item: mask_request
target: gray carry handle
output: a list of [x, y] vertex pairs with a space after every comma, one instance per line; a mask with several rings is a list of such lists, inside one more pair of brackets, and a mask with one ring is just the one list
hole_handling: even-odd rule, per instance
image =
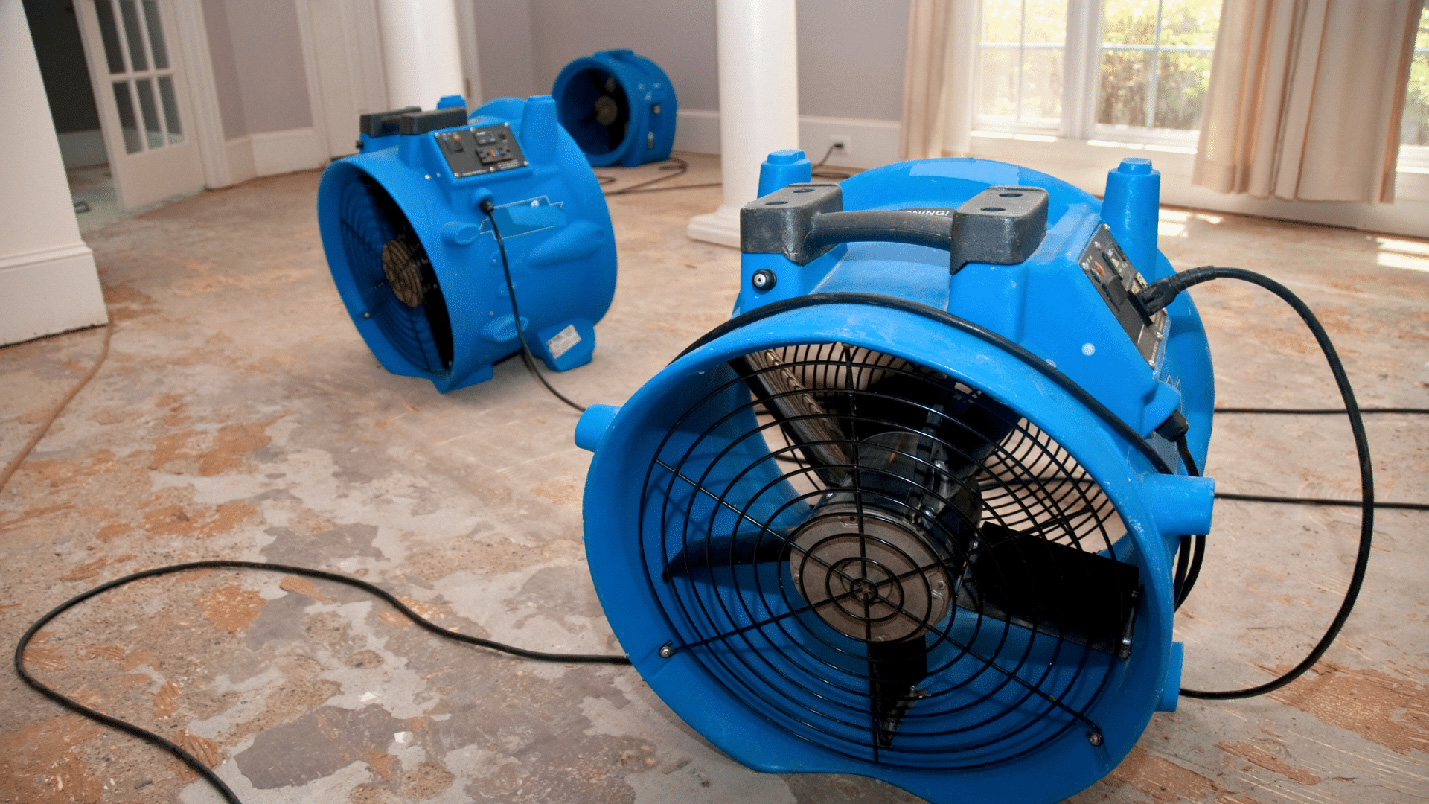
[[1048, 193], [1044, 188], [1007, 185], [990, 186], [954, 209], [939, 208], [892, 210], [843, 210], [842, 190], [837, 184], [791, 184], [745, 205], [741, 212], [741, 249], [746, 254], [780, 254], [797, 265], [806, 265], [838, 244], [857, 242], [889, 242], [926, 246], [949, 251], [950, 270], [955, 273], [968, 263], [1017, 264], [1027, 259], [1042, 242], [1047, 229]]
[[909, 244], [951, 250], [953, 241], [953, 219], [944, 214], [889, 210], [860, 210], [821, 213], [814, 215], [804, 241], [804, 251], [817, 252], [835, 244], [872, 241]]

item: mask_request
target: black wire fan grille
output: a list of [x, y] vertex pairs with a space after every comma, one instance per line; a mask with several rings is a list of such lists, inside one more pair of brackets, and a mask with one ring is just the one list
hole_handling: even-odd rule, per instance
[[842, 344], [814, 344], [753, 353], [689, 380], [679, 399], [693, 399], [658, 445], [642, 486], [640, 542], [647, 580], [675, 638], [669, 649], [690, 654], [732, 694], [784, 731], [847, 757], [909, 768], [972, 769], [1020, 757], [1072, 731], [1097, 744], [1103, 739], [1092, 709], [1126, 666], [1139, 590], [1138, 567], [1116, 557], [1124, 527], [1103, 491], [1061, 445], [990, 396], [905, 360]]
[[452, 364], [453, 342], [448, 309], [433, 268], [415, 230], [391, 196], [375, 181], [365, 176], [345, 185], [340, 196], [339, 223], [347, 265], [359, 290], [366, 311], [395, 350], [417, 368], [436, 374], [446, 371]]

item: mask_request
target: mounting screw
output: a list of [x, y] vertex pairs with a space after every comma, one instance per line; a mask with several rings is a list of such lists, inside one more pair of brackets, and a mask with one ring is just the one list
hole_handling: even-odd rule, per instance
[[1090, 744], [1095, 747], [1103, 746], [1104, 740], [1102, 732], [1098, 729], [1087, 732], [1087, 738]]
[[765, 291], [774, 288], [777, 283], [777, 276], [771, 269], [758, 269], [752, 276], [751, 281], [753, 288], [760, 291]]
[[372, 313], [369, 311], [363, 311], [361, 316], [365, 319], [369, 319], [372, 317]]
[[672, 643], [667, 643], [660, 647], [658, 654], [661, 658], [669, 659], [677, 652]]

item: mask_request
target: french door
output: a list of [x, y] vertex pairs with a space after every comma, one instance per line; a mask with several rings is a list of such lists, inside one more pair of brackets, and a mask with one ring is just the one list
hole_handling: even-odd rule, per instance
[[110, 166], [120, 206], [132, 208], [203, 187], [203, 173], [199, 150], [192, 131], [189, 91], [175, 38], [167, 0], [76, 0], [75, 4]]

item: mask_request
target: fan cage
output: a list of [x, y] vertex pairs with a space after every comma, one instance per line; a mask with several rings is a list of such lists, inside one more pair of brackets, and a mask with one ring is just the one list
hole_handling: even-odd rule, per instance
[[378, 182], [365, 174], [346, 183], [340, 195], [338, 224], [347, 268], [360, 297], [362, 311], [377, 327], [385, 341], [398, 355], [420, 371], [436, 375], [449, 370], [453, 360], [453, 339], [448, 309], [429, 257], [416, 232], [398, 204]]
[[[602, 156], [613, 153], [620, 149], [626, 139], [631, 118], [631, 104], [620, 78], [611, 71], [590, 65], [572, 74], [559, 100], [560, 119], [563, 126], [572, 137], [582, 152], [594, 156]], [[608, 98], [613, 108], [603, 109], [602, 100]], [[607, 114], [613, 114], [613, 118], [607, 122], [600, 119]]]
[[[687, 652], [729, 693], [778, 729], [845, 757], [891, 767], [968, 770], [1003, 763], [1027, 755], [1073, 732], [1099, 737], [1094, 708], [1125, 673], [1126, 656], [1095, 645], [1039, 611], [1015, 618], [964, 591], [972, 566], [1015, 585], [1023, 545], [1009, 553], [978, 545], [993, 526], [1110, 561], [1136, 561], [1123, 546], [1124, 527], [1106, 493], [1062, 446], [1027, 420], [977, 390], [903, 359], [844, 344], [822, 342], [762, 351], [690, 380], [674, 399], [691, 399], [655, 449], [641, 491], [639, 543], [646, 581], [679, 651]], [[831, 624], [817, 609], [845, 605], [852, 593], [832, 591], [816, 606], [794, 578], [790, 563], [817, 561], [816, 551], [793, 544], [838, 495], [851, 497], [860, 540], [913, 571], [868, 577], [877, 562], [861, 557], [862, 578], [850, 578], [828, 565], [821, 570], [849, 591], [859, 579], [877, 589], [878, 618], [864, 601], [868, 631], [861, 639]], [[976, 469], [953, 472], [915, 451], [879, 447], [883, 456], [916, 468], [915, 477], [862, 465], [860, 434], [911, 433], [952, 461], [976, 459]], [[883, 658], [901, 649], [924, 653], [927, 673], [910, 688], [901, 709], [889, 712], [876, 685], [887, 683]], [[954, 579], [947, 610], [900, 610], [900, 599], [935, 599], [934, 578]], [[874, 620], [904, 620], [894, 644], [873, 645]], [[990, 436], [958, 420], [972, 411], [994, 412], [998, 432]], [[909, 529], [910, 520], [928, 527], [922, 541], [868, 535]], [[830, 486], [831, 468], [879, 490]], [[932, 521], [908, 501], [922, 500], [956, 515]], [[890, 400], [889, 386], [909, 393]], [[1135, 593], [1121, 605], [1135, 609]]]

